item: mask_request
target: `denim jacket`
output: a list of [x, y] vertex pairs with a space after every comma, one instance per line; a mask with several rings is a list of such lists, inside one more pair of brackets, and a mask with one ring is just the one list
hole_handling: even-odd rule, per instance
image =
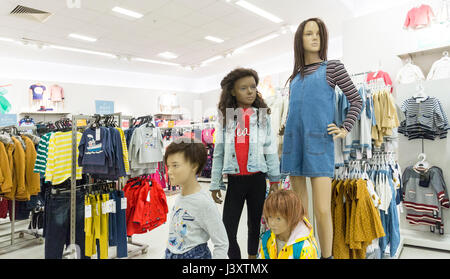
[[[250, 172], [261, 172], [266, 173], [271, 182], [277, 182], [280, 178], [279, 159], [275, 142], [275, 136], [271, 127], [270, 115], [261, 113], [257, 108], [252, 108], [255, 112], [250, 117], [249, 152], [248, 157], [247, 170]], [[229, 121], [224, 129], [222, 123], [217, 123], [215, 131], [215, 145], [213, 157], [213, 161], [211, 175], [211, 183], [210, 190], [227, 190], [223, 181], [223, 174], [235, 174], [239, 173], [239, 165], [236, 157], [235, 144], [235, 133], [237, 120]], [[258, 117], [258, 112], [261, 115]]]

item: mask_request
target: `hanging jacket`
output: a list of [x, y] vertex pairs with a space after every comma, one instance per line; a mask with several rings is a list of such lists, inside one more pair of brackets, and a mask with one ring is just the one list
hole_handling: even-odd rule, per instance
[[21, 136], [26, 145], [25, 154], [25, 185], [29, 194], [32, 195], [37, 195], [40, 191], [40, 177], [38, 173], [34, 173], [34, 166], [37, 158], [37, 154], [34, 143], [30, 138], [26, 136]]
[[0, 161], [0, 169], [1, 173], [0, 182], [0, 189], [1, 193], [10, 193], [12, 190], [12, 175], [10, 167], [9, 159], [6, 147], [9, 146], [6, 143], [6, 145], [2, 142], [0, 142], [0, 158], [2, 158]]
[[15, 199], [19, 201], [26, 201], [30, 199], [30, 194], [27, 190], [25, 180], [26, 161], [25, 160], [25, 152], [21, 142], [17, 138], [13, 137], [11, 138], [13, 141], [15, 146], [13, 156], [14, 165], [13, 172], [13, 182], [16, 186]]
[[299, 222], [292, 232], [287, 242], [281, 251], [277, 251], [276, 236], [271, 230], [266, 231], [262, 236], [260, 242], [259, 259], [317, 259], [319, 254], [318, 250], [318, 246], [314, 237], [313, 229], [309, 229], [308, 226], [312, 227], [305, 217], [303, 221]]

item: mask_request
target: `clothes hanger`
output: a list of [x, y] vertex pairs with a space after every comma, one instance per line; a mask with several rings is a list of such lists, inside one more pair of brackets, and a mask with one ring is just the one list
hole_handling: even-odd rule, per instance
[[419, 161], [414, 165], [414, 169], [421, 171], [425, 171], [429, 169], [429, 164], [426, 160], [426, 156], [427, 157], [425, 153], [420, 153], [418, 157], [420, 161]]

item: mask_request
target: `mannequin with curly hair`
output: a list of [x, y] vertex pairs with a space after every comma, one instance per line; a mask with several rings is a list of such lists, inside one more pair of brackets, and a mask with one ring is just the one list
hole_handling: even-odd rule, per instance
[[217, 203], [222, 203], [221, 189], [225, 188], [223, 181], [223, 175], [228, 175], [228, 187], [226, 194], [223, 212], [223, 221], [227, 232], [229, 243], [228, 255], [230, 259], [241, 259], [241, 253], [236, 237], [240, 218], [245, 201], [247, 202], [248, 220], [248, 252], [249, 258], [256, 258], [259, 239], [262, 211], [266, 195], [266, 176], [271, 182], [271, 190], [277, 189], [279, 181], [279, 161], [275, 141], [270, 122], [270, 110], [257, 90], [259, 80], [257, 72], [251, 69], [238, 68], [229, 73], [221, 82], [222, 91], [218, 105], [219, 113], [219, 122], [215, 134], [215, 144], [211, 177], [211, 190], [213, 199]]

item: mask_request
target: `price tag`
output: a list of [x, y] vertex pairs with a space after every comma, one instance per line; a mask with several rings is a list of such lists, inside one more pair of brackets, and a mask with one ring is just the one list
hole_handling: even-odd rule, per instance
[[90, 205], [86, 205], [85, 208], [85, 218], [91, 218], [92, 216], [92, 206]]
[[77, 119], [77, 123], [76, 121], [78, 127], [82, 126], [81, 127], [87, 126], [87, 120], [85, 119], [79, 119], [78, 121]]
[[146, 201], [149, 202], [150, 202], [150, 191], [148, 191], [148, 193]]
[[114, 200], [110, 200], [111, 208], [111, 213], [116, 213], [116, 201]]
[[122, 210], [127, 208], [127, 198], [125, 197], [123, 198], [121, 198], [121, 208]]
[[96, 131], [96, 141], [100, 141], [100, 132], [101, 132], [100, 128], [97, 128]]

